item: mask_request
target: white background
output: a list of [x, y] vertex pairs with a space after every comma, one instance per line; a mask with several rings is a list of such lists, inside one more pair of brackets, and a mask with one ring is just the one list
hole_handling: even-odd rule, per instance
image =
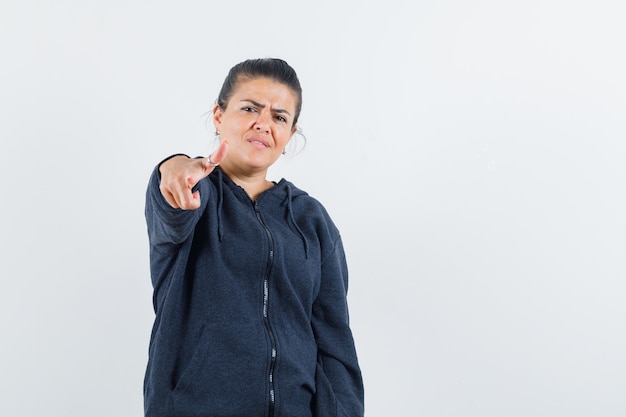
[[277, 163], [271, 179], [287, 178], [324, 203], [343, 234], [351, 273], [349, 298], [352, 324], [366, 386], [367, 417], [626, 416], [626, 197], [626, 111], [626, 2], [594, 0], [459, 1], [260, 1], [69, 1], [2, 0], [0, 7], [0, 227], [0, 416], [141, 416], [142, 385], [152, 318], [146, 230], [143, 214], [145, 189], [152, 167], [169, 153], [209, 154], [213, 129], [202, 115], [211, 108], [228, 68], [245, 58], [275, 56], [285, 59], [297, 70], [305, 91], [301, 125], [309, 140], [305, 152]]

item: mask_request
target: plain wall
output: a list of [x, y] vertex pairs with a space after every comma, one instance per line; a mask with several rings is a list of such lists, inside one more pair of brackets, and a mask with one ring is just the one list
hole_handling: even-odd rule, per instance
[[144, 208], [145, 189], [152, 168], [168, 154], [208, 155], [213, 145], [213, 127], [205, 121], [229, 67], [246, 58], [276, 56], [287, 60], [298, 72], [305, 92], [301, 125], [309, 141], [303, 153], [283, 158], [271, 171], [271, 179], [287, 178], [322, 201], [342, 232], [349, 263], [351, 320], [366, 386], [366, 416], [485, 417], [626, 416], [626, 219], [626, 63], [624, 49], [626, 10], [624, 1], [460, 1], [239, 1], [68, 1], [2, 0], [0, 7], [0, 227], [0, 416], [142, 416], [142, 384], [153, 317]]

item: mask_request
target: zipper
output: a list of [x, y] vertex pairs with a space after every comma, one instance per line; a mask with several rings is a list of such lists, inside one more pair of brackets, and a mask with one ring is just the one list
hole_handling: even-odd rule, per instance
[[274, 241], [269, 229], [263, 220], [261, 216], [257, 202], [255, 200], [254, 204], [254, 208], [257, 219], [265, 231], [268, 239], [269, 247], [268, 259], [263, 280], [263, 320], [270, 340], [271, 350], [270, 366], [268, 378], [269, 384], [269, 398], [270, 400], [268, 417], [273, 417], [275, 408], [275, 395], [274, 374], [277, 352], [275, 339], [269, 320], [269, 280], [274, 258]]

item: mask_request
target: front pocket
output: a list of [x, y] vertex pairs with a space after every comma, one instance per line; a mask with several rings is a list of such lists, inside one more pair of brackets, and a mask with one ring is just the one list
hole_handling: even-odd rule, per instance
[[266, 375], [270, 355], [263, 329], [253, 325], [226, 326], [222, 324], [205, 326], [192, 356], [177, 382], [172, 392], [172, 397], [177, 416], [194, 417], [217, 415], [250, 415], [250, 410], [265, 409], [267, 402], [267, 379]]

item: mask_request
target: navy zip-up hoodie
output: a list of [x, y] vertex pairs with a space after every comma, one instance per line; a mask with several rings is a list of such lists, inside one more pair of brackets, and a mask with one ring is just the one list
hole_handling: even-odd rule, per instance
[[363, 384], [348, 319], [347, 295], [348, 277], [345, 257], [339, 232], [320, 203], [284, 179], [252, 201], [243, 189], [235, 184], [218, 168], [197, 184], [202, 203], [198, 210], [173, 209], [159, 191], [158, 166], [149, 180], [145, 210], [150, 246], [150, 261], [155, 317], [144, 384], [144, 407], [146, 417], [256, 417], [363, 416]]

